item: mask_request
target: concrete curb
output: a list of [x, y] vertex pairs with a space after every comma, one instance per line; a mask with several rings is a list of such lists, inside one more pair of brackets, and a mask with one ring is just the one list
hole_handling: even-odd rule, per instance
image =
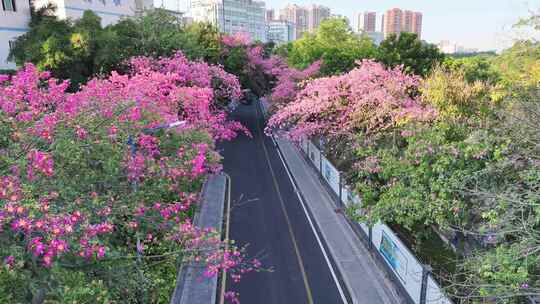
[[[181, 266], [178, 272], [176, 286], [170, 302], [172, 304], [212, 304], [216, 303], [218, 283], [218, 276], [208, 279], [202, 277], [205, 267], [197, 264], [187, 264]], [[223, 174], [218, 174], [209, 177], [203, 187], [201, 207], [195, 215], [194, 222], [195, 225], [202, 228], [213, 228], [221, 233], [224, 219], [225, 202], [227, 187], [227, 177]]]

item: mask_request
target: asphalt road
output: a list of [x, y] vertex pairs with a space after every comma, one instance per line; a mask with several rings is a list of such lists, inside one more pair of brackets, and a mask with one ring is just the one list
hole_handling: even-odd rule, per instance
[[326, 260], [311, 228], [272, 140], [263, 134], [264, 122], [261, 112], [256, 105], [241, 105], [235, 111], [232, 118], [241, 121], [252, 133], [253, 139], [243, 135], [232, 141], [220, 145], [224, 159], [224, 171], [230, 175], [232, 182], [231, 196], [232, 206], [230, 228], [230, 238], [235, 240], [239, 246], [248, 245], [247, 250], [250, 256], [257, 256], [262, 260], [264, 267], [271, 267], [273, 272], [250, 273], [239, 283], [227, 282], [227, 290], [239, 292], [241, 304], [290, 304], [314, 303], [333, 304], [344, 303], [341, 297]]

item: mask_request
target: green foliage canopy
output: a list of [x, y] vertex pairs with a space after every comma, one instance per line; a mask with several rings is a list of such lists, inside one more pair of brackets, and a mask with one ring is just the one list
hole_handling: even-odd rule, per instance
[[441, 53], [435, 45], [425, 43], [418, 39], [417, 35], [413, 33], [401, 33], [399, 36], [392, 34], [382, 42], [378, 49], [376, 59], [387, 66], [392, 67], [399, 65], [404, 65], [406, 71], [418, 75], [424, 76], [428, 75], [433, 66], [444, 60], [444, 54]]
[[303, 69], [318, 60], [322, 60], [321, 74], [326, 75], [335, 75], [350, 71], [355, 67], [355, 61], [360, 59], [373, 58], [376, 53], [376, 48], [372, 41], [368, 38], [357, 36], [350, 28], [345, 19], [341, 18], [330, 18], [323, 21], [318, 29], [315, 33], [307, 33], [300, 39], [292, 43], [292, 46], [286, 48], [289, 62], [295, 67]]
[[122, 70], [124, 60], [136, 56], [149, 56], [154, 57], [169, 56], [180, 49], [190, 60], [201, 59], [211, 63], [217, 63], [220, 55], [220, 33], [215, 27], [209, 24], [196, 23], [186, 26], [180, 23], [179, 19], [163, 9], [150, 10], [140, 17], [122, 19], [118, 23], [102, 28], [100, 18], [94, 13], [90, 11], [84, 12], [83, 17], [74, 22], [70, 20], [59, 20], [49, 12], [55, 9], [50, 7], [33, 13], [29, 31], [18, 39], [10, 54], [10, 58], [15, 60], [18, 65], [22, 65], [27, 62], [32, 62], [41, 70], [48, 70], [58, 79], [71, 79], [73, 91], [92, 76], [98, 74], [107, 74], [113, 70]]

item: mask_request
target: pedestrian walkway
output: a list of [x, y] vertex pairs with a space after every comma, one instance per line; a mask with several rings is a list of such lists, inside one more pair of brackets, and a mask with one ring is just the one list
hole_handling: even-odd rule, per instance
[[336, 212], [336, 206], [333, 199], [321, 182], [317, 174], [301, 155], [296, 146], [289, 141], [281, 138], [275, 138], [280, 151], [306, 204], [312, 215], [326, 243], [352, 299], [354, 304], [373, 304], [384, 303], [393, 304], [406, 302], [399, 298], [391, 281], [383, 275], [383, 271], [378, 267], [368, 251], [359, 239], [345, 217], [341, 212]]

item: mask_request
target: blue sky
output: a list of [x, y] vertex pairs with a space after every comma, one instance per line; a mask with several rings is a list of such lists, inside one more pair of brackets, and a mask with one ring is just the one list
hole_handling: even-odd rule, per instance
[[[418, 11], [424, 13], [423, 24], [423, 39], [437, 44], [440, 40], [449, 40], [470, 48], [478, 48], [482, 50], [495, 49], [499, 50], [511, 45], [513, 40], [531, 34], [530, 32], [512, 30], [512, 26], [521, 18], [530, 15], [529, 11], [538, 11], [540, 7], [540, 0], [265, 0], [267, 8], [279, 9], [289, 3], [302, 4], [320, 4], [330, 7], [333, 13], [348, 16], [355, 28], [357, 21], [357, 13], [365, 10], [376, 11], [379, 19], [376, 26], [380, 27], [381, 14], [387, 9], [395, 7]], [[179, 2], [180, 8], [188, 8], [188, 0], [164, 0], [177, 6]]]

